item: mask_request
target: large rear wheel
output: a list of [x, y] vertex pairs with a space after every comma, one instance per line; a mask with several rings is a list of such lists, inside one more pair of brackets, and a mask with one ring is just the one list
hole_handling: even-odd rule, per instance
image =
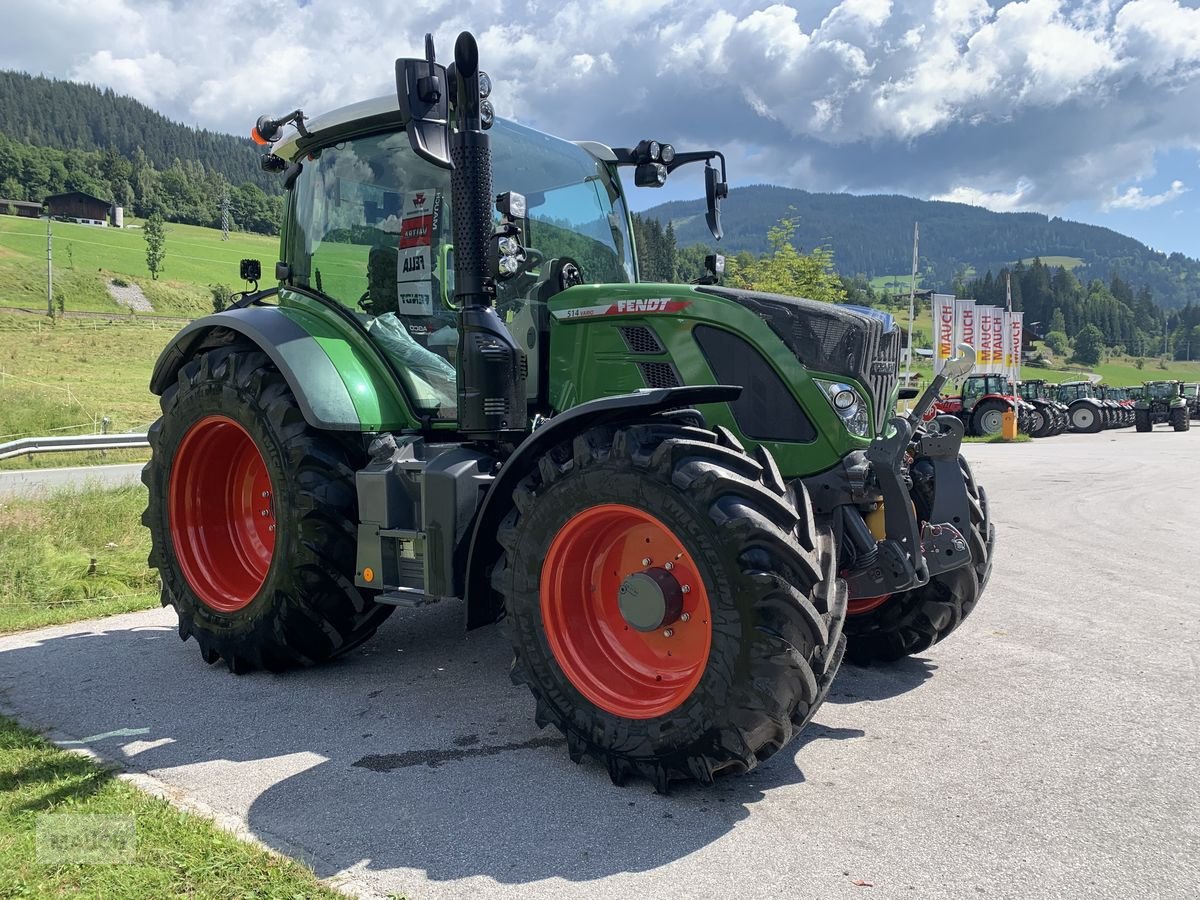
[[985, 400], [978, 404], [972, 415], [972, 430], [975, 435], [988, 437], [998, 435], [1002, 432], [1004, 413], [1012, 408], [1009, 405], [999, 400]]
[[153, 453], [141, 475], [149, 490], [149, 505], [142, 519], [153, 539], [149, 563], [160, 571], [163, 603], [177, 610], [181, 638], [195, 637], [206, 662], [224, 659], [232, 672], [262, 667], [273, 670], [331, 659], [366, 640], [391, 611], [354, 586], [357, 509], [354, 475], [364, 453], [350, 442], [308, 427], [284, 378], [262, 352], [244, 347], [220, 347], [203, 353], [183, 366], [178, 380], [161, 397], [162, 416], [148, 432]]
[[[960, 457], [959, 463], [968, 492], [970, 528], [962, 529], [971, 550], [972, 563], [933, 577], [926, 585], [911, 591], [882, 597], [851, 601], [845, 628], [848, 639], [847, 653], [853, 662], [892, 661], [924, 651], [953, 632], [975, 608], [990, 578], [995, 537], [994, 527], [991, 523], [986, 492], [976, 481], [967, 462]], [[913, 468], [913, 499], [919, 516], [924, 519], [932, 508], [936, 486], [932, 477], [932, 466], [917, 460]]]
[[537, 701], [537, 722], [563, 731], [573, 760], [589, 755], [603, 761], [616, 784], [633, 775], [644, 776], [663, 792], [674, 779], [695, 779], [708, 784], [717, 773], [746, 771], [790, 742], [822, 703], [840, 663], [846, 587], [836, 576], [835, 546], [828, 528], [817, 525], [803, 488], [787, 489], [768, 454], [747, 455], [728, 435], [664, 423], [591, 430], [546, 455], [515, 492], [515, 506], [498, 533], [504, 553], [493, 574], [493, 585], [504, 597], [514, 651], [513, 680], [528, 685]]

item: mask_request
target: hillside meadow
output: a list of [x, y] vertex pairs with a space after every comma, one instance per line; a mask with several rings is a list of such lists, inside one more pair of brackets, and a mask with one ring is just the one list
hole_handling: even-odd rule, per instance
[[[157, 280], [152, 279], [146, 265], [146, 246], [140, 222], [128, 220], [124, 229], [53, 222], [54, 293], [62, 293], [66, 311], [101, 312], [128, 315], [130, 310], [114, 301], [106, 287], [114, 278], [139, 287], [159, 315], [195, 317], [211, 311], [210, 284], [222, 284], [237, 290], [244, 286], [239, 279], [239, 262], [243, 257], [262, 260], [264, 272], [270, 274], [278, 256], [279, 238], [232, 232], [228, 241], [222, 241], [220, 230], [167, 223], [165, 265]], [[41, 310], [46, 309], [46, 221], [0, 215], [0, 307], [17, 307]]]

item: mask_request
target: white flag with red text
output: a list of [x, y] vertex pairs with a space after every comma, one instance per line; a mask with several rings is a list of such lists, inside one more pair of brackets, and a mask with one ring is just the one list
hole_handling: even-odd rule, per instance
[[955, 350], [954, 345], [957, 334], [956, 321], [956, 303], [954, 295], [934, 293], [931, 299], [931, 305], [934, 334], [934, 374], [940, 373], [948, 360], [954, 356]]

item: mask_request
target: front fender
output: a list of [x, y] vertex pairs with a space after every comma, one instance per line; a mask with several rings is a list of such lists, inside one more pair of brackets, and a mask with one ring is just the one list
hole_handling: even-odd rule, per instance
[[729, 402], [737, 399], [743, 389], [739, 386], [711, 385], [647, 390], [601, 398], [580, 404], [550, 419], [526, 438], [506, 460], [479, 509], [471, 537], [464, 597], [467, 630], [489, 624], [498, 619], [501, 612], [488, 590], [486, 569], [499, 555], [500, 549], [495, 537], [502, 521], [512, 508], [513, 493], [522, 478], [537, 465], [537, 460], [554, 446], [571, 440], [575, 435], [593, 427], [643, 420], [654, 414], [701, 404]]
[[177, 377], [181, 367], [204, 348], [231, 343], [240, 337], [264, 351], [285, 378], [307, 423], [322, 430], [369, 432], [416, 427], [419, 423], [387, 365], [366, 337], [351, 333], [351, 328], [330, 313], [298, 304], [285, 306], [250, 306], [232, 309], [194, 321], [177, 334], [160, 355], [151, 377], [150, 390], [160, 396]]

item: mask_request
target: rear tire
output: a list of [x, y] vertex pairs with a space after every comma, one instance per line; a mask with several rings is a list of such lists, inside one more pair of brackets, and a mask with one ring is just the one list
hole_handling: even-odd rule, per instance
[[[504, 597], [514, 652], [512, 680], [527, 684], [537, 701], [536, 723], [555, 726], [565, 735], [572, 760], [592, 756], [604, 763], [615, 784], [638, 774], [665, 792], [672, 780], [693, 779], [709, 784], [717, 773], [747, 771], [795, 738], [824, 700], [844, 650], [845, 583], [836, 577], [836, 550], [829, 528], [817, 524], [803, 486], [787, 490], [772, 459], [762, 450], [752, 459], [728, 435], [675, 425], [645, 424], [616, 429], [596, 428], [547, 454], [514, 492], [515, 506], [498, 532], [504, 554], [493, 573], [492, 584]], [[617, 603], [629, 580], [659, 567], [612, 557], [610, 547], [628, 556], [664, 553], [658, 535], [680, 548], [673, 571], [655, 575], [666, 582], [677, 576], [697, 583], [683, 605], [703, 599], [687, 621], [677, 618], [644, 630], [623, 625]], [[655, 550], [642, 550], [640, 531], [612, 531], [618, 518], [603, 519], [608, 508], [656, 522]], [[710, 641], [704, 654], [687, 648], [698, 632]], [[594, 531], [573, 529], [580, 516], [597, 516]], [[570, 609], [570, 630], [558, 613]], [[673, 646], [683, 660], [667, 659]]]
[[[230, 671], [239, 673], [260, 667], [272, 670], [326, 661], [351, 649], [369, 638], [394, 608], [379, 604], [353, 584], [358, 517], [354, 475], [365, 454], [343, 439], [308, 426], [285, 379], [262, 352], [244, 347], [223, 347], [207, 351], [184, 365], [177, 380], [161, 396], [162, 417], [148, 430], [153, 455], [141, 475], [149, 490], [149, 505], [142, 519], [153, 538], [149, 564], [158, 569], [163, 583], [161, 601], [177, 610], [180, 638], [195, 637], [206, 663], [224, 659]], [[252, 493], [249, 480], [237, 484], [237, 469], [218, 453], [192, 453], [197, 441], [217, 441], [222, 427], [239, 436], [244, 457], [260, 467]], [[246, 572], [237, 566], [247, 547], [258, 548], [260, 557]], [[258, 531], [238, 524], [239, 503], [247, 506]], [[258, 524], [259, 505], [268, 510], [269, 534]], [[232, 568], [240, 577], [232, 582], [227, 574]], [[260, 486], [272, 496], [262, 500]]]
[[1104, 428], [1103, 413], [1097, 408], [1085, 403], [1081, 403], [1071, 409], [1069, 414], [1071, 427], [1073, 431], [1084, 433], [1097, 433]]
[[[986, 492], [976, 482], [967, 461], [960, 456], [959, 462], [966, 484], [969, 502], [970, 526], [964, 533], [971, 550], [972, 563], [933, 577], [924, 587], [891, 596], [883, 603], [861, 614], [848, 616], [845, 628], [848, 639], [847, 654], [852, 663], [863, 664], [878, 661], [893, 661], [924, 651], [953, 632], [976, 607], [990, 578], [996, 531], [991, 523]], [[919, 472], [914, 472], [913, 498], [919, 516], [924, 518], [932, 507], [934, 486], [931, 479], [922, 479]]]
[[1001, 434], [1003, 426], [1003, 414], [1010, 409], [1009, 405], [997, 400], [988, 400], [980, 403], [975, 409], [972, 416], [972, 431], [976, 436], [987, 437]]

